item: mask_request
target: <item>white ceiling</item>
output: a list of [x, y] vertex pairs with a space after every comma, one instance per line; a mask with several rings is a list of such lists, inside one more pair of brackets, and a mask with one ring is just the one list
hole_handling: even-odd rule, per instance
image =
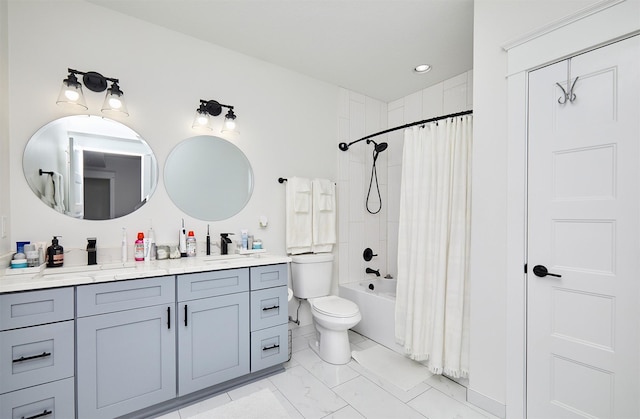
[[[92, 3], [204, 40], [369, 96], [387, 103], [472, 69], [473, 0], [206, 0], [86, 0]], [[412, 68], [421, 63], [431, 64], [433, 68], [429, 73], [418, 75], [413, 73]]]

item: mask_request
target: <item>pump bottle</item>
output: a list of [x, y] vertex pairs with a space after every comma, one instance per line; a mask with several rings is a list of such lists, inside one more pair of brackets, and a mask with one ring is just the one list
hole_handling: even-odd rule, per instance
[[52, 244], [47, 248], [47, 267], [59, 267], [63, 266], [64, 257], [64, 253], [63, 246], [59, 245], [58, 236], [54, 236], [52, 240]]

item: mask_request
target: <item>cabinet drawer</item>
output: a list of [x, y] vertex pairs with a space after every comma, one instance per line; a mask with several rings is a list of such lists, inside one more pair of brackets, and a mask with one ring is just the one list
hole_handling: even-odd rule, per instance
[[174, 275], [161, 277], [104, 283], [77, 287], [77, 317], [83, 317], [143, 307], [147, 307], [174, 302], [175, 288]]
[[288, 319], [288, 290], [286, 286], [275, 287], [251, 292], [251, 330], [254, 331], [278, 325], [287, 323]]
[[254, 372], [265, 368], [283, 363], [288, 360], [288, 327], [286, 323], [282, 325], [257, 331], [251, 333], [251, 371]]
[[54, 322], [73, 319], [74, 316], [73, 291], [72, 287], [44, 290], [4, 294], [0, 295], [0, 330], [5, 330]]
[[254, 290], [280, 286], [287, 286], [288, 282], [288, 264], [277, 264], [275, 265], [270, 265], [251, 267], [251, 289]]
[[0, 378], [0, 393], [12, 391], [73, 376], [74, 372], [74, 321], [69, 321], [0, 332], [0, 370], [2, 374]]
[[247, 291], [249, 288], [249, 270], [246, 268], [234, 269], [178, 275], [178, 301], [186, 301]]
[[73, 378], [68, 378], [63, 380], [28, 388], [10, 393], [0, 395], [0, 417], [4, 419], [28, 419], [32, 418], [55, 419], [67, 419], [75, 417], [74, 400], [74, 382]]

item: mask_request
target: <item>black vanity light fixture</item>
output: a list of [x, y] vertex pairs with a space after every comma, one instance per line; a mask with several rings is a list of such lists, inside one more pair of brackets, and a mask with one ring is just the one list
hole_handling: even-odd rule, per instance
[[[56, 104], [70, 104], [79, 106], [84, 109], [88, 109], [83, 94], [82, 85], [78, 80], [77, 75], [83, 75], [82, 80], [86, 88], [94, 92], [100, 92], [107, 91], [101, 110], [106, 113], [117, 113], [129, 116], [126, 105], [123, 98], [123, 93], [118, 84], [118, 79], [106, 77], [94, 71], [84, 72], [68, 68], [69, 75], [63, 81], [61, 89]], [[107, 89], [107, 82], [111, 82], [111, 86]]]
[[196, 112], [192, 128], [205, 128], [213, 131], [213, 124], [212, 117], [219, 116], [222, 112], [222, 108], [228, 108], [225, 118], [221, 132], [223, 133], [228, 132], [233, 132], [238, 133], [236, 120], [236, 116], [234, 112], [234, 106], [222, 104], [214, 100], [202, 100], [201, 98], [199, 107]]

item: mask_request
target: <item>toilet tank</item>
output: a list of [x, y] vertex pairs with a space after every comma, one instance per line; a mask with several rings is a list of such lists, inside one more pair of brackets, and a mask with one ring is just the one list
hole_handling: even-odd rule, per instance
[[329, 253], [321, 253], [317, 254], [292, 255], [291, 258], [292, 283], [294, 296], [298, 298], [312, 298], [330, 295], [332, 274], [333, 255]]

